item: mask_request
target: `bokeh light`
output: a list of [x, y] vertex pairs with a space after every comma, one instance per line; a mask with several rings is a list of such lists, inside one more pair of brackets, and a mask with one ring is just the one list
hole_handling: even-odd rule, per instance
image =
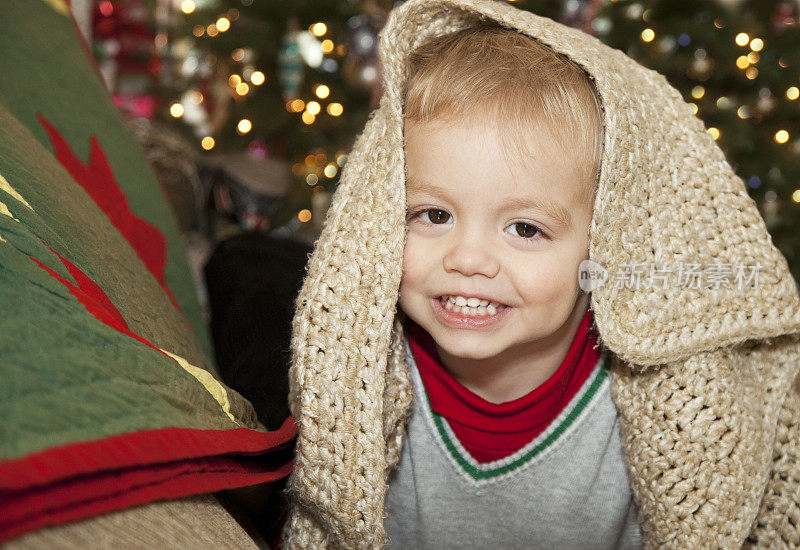
[[327, 28], [325, 24], [320, 22], [313, 24], [310, 28], [310, 30], [315, 36], [320, 37], [324, 36], [327, 32]]
[[307, 103], [306, 108], [307, 111], [313, 115], [317, 115], [321, 111], [321, 107], [319, 103], [315, 101], [310, 101], [312, 102]]
[[735, 43], [740, 46], [746, 46], [750, 41], [749, 35], [743, 32], [736, 35], [735, 39]]
[[241, 135], [248, 133], [252, 128], [252, 124], [250, 120], [246, 119], [241, 119], [237, 125], [237, 130]]
[[265, 76], [263, 72], [259, 71], [254, 71], [250, 77], [251, 83], [257, 86], [258, 86], [262, 85], [265, 81]]
[[330, 90], [328, 86], [324, 85], [318, 85], [315, 89], [315, 93], [319, 98], [324, 99], [328, 97], [330, 93]]

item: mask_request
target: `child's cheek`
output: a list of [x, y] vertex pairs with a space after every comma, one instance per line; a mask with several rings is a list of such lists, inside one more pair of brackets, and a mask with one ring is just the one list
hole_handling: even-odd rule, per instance
[[408, 234], [406, 242], [403, 257], [403, 278], [408, 277], [414, 279], [419, 273], [425, 269], [424, 260], [426, 256], [424, 240], [417, 237], [412, 234]]
[[526, 297], [526, 301], [544, 304], [545, 303], [555, 304], [568, 295], [572, 295], [572, 289], [577, 285], [577, 271], [574, 277], [571, 269], [555, 260], [537, 262], [533, 265], [529, 265], [526, 269], [517, 269], [517, 283]]

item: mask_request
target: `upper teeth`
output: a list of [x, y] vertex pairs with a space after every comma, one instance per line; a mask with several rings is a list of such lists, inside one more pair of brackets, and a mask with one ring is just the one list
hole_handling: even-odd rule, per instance
[[473, 297], [468, 298], [461, 296], [443, 296], [446, 300], [458, 306], [481, 307], [486, 307], [490, 306], [498, 307], [503, 304], [487, 300], [484, 300]]
[[492, 301], [479, 299], [474, 297], [454, 296], [443, 295], [441, 299], [446, 310], [469, 316], [479, 316], [494, 315], [506, 308], [505, 305]]

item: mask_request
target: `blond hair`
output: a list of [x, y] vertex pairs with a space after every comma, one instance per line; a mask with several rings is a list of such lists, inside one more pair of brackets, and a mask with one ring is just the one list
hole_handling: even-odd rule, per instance
[[[467, 117], [493, 125], [505, 145], [507, 161], [511, 159], [509, 151], [521, 160], [537, 154], [562, 162], [568, 154], [568, 161], [579, 163], [586, 185], [579, 186], [583, 196], [588, 188], [593, 196], [598, 178], [602, 148], [602, 125], [601, 104], [589, 75], [577, 64], [543, 44], [516, 31], [494, 25], [481, 24], [427, 41], [410, 54], [404, 98], [404, 115], [407, 122], [455, 121]], [[542, 130], [549, 139], [544, 143], [525, 139], [532, 129]]]

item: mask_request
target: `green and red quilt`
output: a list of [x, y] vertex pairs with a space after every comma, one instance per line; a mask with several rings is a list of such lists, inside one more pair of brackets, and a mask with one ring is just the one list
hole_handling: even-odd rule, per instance
[[0, 10], [0, 330], [0, 542], [38, 528], [149, 502], [271, 481], [287, 475], [291, 469], [291, 446], [297, 428], [290, 416], [279, 430], [268, 432], [256, 421], [251, 404], [219, 381], [210, 362], [208, 338], [174, 218], [140, 150], [109, 97], [79, 35], [64, 0], [5, 2]]

